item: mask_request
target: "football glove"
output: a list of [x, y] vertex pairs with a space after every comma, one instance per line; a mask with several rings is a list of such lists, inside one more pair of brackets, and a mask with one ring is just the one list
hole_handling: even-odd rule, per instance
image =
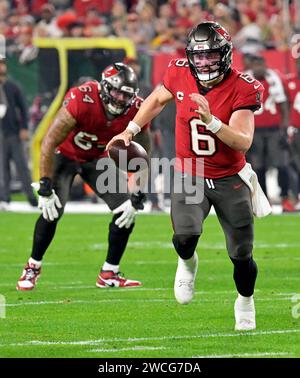
[[144, 208], [144, 203], [146, 200], [146, 195], [140, 191], [136, 192], [138, 193], [132, 193], [131, 196], [131, 200], [133, 207], [137, 210], [143, 210]]
[[58, 214], [57, 208], [62, 208], [61, 202], [53, 189], [50, 189], [50, 185], [46, 185], [42, 178], [39, 182], [35, 182], [30, 185], [37, 191], [39, 195], [38, 200], [38, 208], [42, 210], [42, 214], [44, 219], [48, 221], [53, 221], [59, 217], [59, 212]]
[[133, 206], [131, 200], [129, 199], [115, 209], [113, 210], [113, 214], [123, 213], [116, 219], [115, 224], [120, 228], [124, 227], [128, 229], [132, 224], [134, 222], [137, 211]]

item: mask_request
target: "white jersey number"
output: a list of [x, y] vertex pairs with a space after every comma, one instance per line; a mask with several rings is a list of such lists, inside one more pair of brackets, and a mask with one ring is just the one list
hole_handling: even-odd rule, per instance
[[[190, 121], [191, 133], [191, 139], [192, 149], [195, 154], [199, 156], [209, 156], [213, 155], [216, 151], [216, 143], [214, 138], [210, 135], [199, 132], [198, 127], [198, 126], [202, 126], [206, 127], [205, 123], [201, 120], [195, 118]], [[201, 144], [204, 144], [204, 147], [201, 146]]]
[[93, 145], [93, 142], [96, 142], [98, 139], [99, 138], [95, 135], [80, 131], [74, 137], [74, 142], [77, 146], [86, 151], [91, 149]]

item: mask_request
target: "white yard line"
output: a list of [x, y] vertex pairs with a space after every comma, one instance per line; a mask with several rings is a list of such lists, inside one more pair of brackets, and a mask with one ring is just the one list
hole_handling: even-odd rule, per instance
[[103, 345], [105, 343], [113, 342], [117, 342], [134, 343], [144, 341], [160, 341], [194, 339], [222, 338], [241, 337], [265, 336], [268, 335], [280, 335], [285, 334], [300, 333], [300, 329], [287, 329], [285, 330], [276, 330], [254, 331], [245, 332], [225, 333], [210, 333], [195, 335], [184, 335], [168, 336], [148, 337], [126, 338], [115, 338], [105, 339], [105, 338], [94, 340], [72, 341], [40, 341], [34, 340], [21, 343], [1, 343], [0, 347], [15, 346], [34, 346], [63, 345], [85, 345], [90, 346], [99, 344]]
[[[153, 240], [148, 242], [143, 241], [129, 242], [128, 244], [128, 248], [147, 249], [163, 248], [168, 249], [175, 249], [172, 243], [167, 241], [165, 242], [157, 241]], [[255, 242], [254, 245], [254, 249], [269, 248], [277, 249], [294, 248], [300, 248], [300, 243], [275, 243]], [[225, 242], [213, 243], [205, 243], [200, 241], [197, 249], [201, 254], [201, 250], [226, 250]], [[107, 243], [94, 243], [96, 244], [88, 245], [89, 249], [95, 250], [102, 249], [107, 247]]]
[[192, 358], [226, 358], [245, 357], [259, 357], [278, 356], [285, 356], [292, 355], [292, 353], [284, 352], [260, 352], [262, 353], [256, 352], [258, 353], [251, 353], [231, 354], [227, 354], [219, 355], [215, 354], [211, 355], [206, 355], [192, 356]]
[[170, 349], [165, 347], [160, 347], [142, 346], [137, 346], [133, 347], [124, 348], [120, 348], [106, 349], [108, 348], [94, 349], [88, 350], [88, 352], [114, 352], [131, 351], [136, 351], [155, 350], [161, 350]]
[[[155, 303], [172, 302], [176, 303], [175, 299], [171, 298], [146, 299], [134, 298], [127, 298], [119, 299], [121, 298], [116, 299], [108, 298], [109, 299], [89, 300], [71, 300], [45, 301], [30, 302], [8, 303], [7, 302], [6, 307], [14, 307], [29, 306], [52, 305], [66, 305], [89, 304], [93, 304], [108, 303], [112, 304], [121, 302], [148, 303]], [[285, 301], [290, 301], [292, 297], [282, 297], [280, 298], [257, 298], [256, 301], [268, 302]], [[201, 298], [198, 303], [215, 303], [220, 301], [211, 299]]]

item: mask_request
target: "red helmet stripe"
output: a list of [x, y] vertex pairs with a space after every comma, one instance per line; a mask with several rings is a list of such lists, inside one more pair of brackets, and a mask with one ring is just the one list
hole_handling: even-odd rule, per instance
[[112, 66], [108, 68], [103, 72], [105, 78], [111, 77], [112, 76], [118, 73], [119, 71], [113, 66]]
[[227, 41], [231, 41], [231, 38], [229, 34], [222, 28], [217, 28], [214, 30], [224, 37]]

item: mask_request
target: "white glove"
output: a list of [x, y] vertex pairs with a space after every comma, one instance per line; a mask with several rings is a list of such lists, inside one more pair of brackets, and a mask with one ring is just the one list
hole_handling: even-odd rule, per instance
[[129, 199], [115, 209], [113, 210], [113, 214], [117, 214], [123, 212], [123, 213], [115, 222], [116, 225], [120, 228], [124, 227], [128, 229], [131, 225], [134, 222], [137, 211], [136, 210], [132, 205], [132, 203], [130, 199]]
[[[54, 190], [52, 190], [52, 194], [50, 196], [44, 197], [46, 196], [40, 196], [39, 194], [38, 202], [38, 206], [42, 211], [43, 218], [48, 221], [52, 221], [60, 216], [59, 215], [57, 209], [58, 208], [62, 208], [62, 206], [60, 201]], [[34, 189], [38, 191], [40, 187], [40, 184], [35, 182], [30, 185], [34, 188]]]

